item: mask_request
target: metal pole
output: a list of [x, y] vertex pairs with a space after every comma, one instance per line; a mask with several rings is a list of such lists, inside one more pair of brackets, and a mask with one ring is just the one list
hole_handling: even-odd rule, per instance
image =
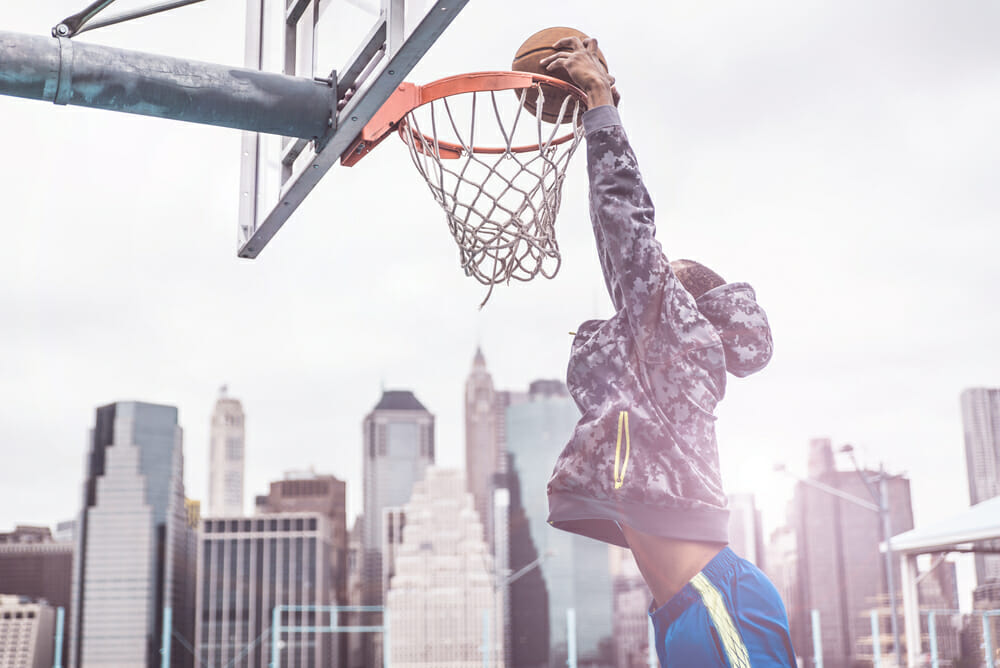
[[932, 668], [939, 668], [938, 650], [937, 643], [935, 617], [935, 611], [929, 611], [928, 622], [930, 641], [931, 662]]
[[490, 617], [488, 609], [484, 609], [482, 615], [482, 636], [483, 640], [482, 649], [482, 662], [483, 668], [488, 668], [489, 664], [489, 617]]
[[[901, 576], [901, 585], [905, 641], [907, 647], [921, 648], [921, 631], [917, 579], [917, 555], [909, 554], [900, 555]], [[909, 655], [905, 665], [917, 668], [919, 650]]]
[[276, 605], [273, 609], [272, 618], [271, 633], [272, 637], [271, 642], [271, 655], [270, 668], [279, 668], [279, 638], [280, 606]]
[[383, 619], [383, 664], [384, 668], [390, 668], [391, 664], [390, 626], [389, 609], [386, 605], [382, 607]]
[[161, 654], [161, 668], [169, 668], [171, 661], [170, 653], [172, 636], [172, 607], [164, 607], [162, 631]]
[[577, 668], [576, 628], [575, 608], [568, 608], [566, 613], [567, 635], [567, 664], [568, 668]]
[[56, 618], [55, 645], [54, 650], [54, 659], [53, 668], [62, 668], [63, 639], [64, 631], [64, 620], [65, 614], [64, 607], [57, 607]]
[[823, 655], [820, 622], [820, 611], [814, 608], [811, 613], [813, 644], [813, 656], [815, 668], [823, 668]]
[[655, 631], [651, 617], [648, 621], [648, 646], [649, 650], [648, 655], [649, 668], [658, 668], [659, 664], [656, 649], [656, 644]]
[[322, 138], [331, 127], [336, 103], [336, 87], [314, 80], [90, 44], [64, 38], [52, 38], [0, 31], [0, 94], [25, 98], [192, 122], [307, 139]]
[[988, 614], [984, 614], [982, 618], [984, 642], [984, 652], [987, 668], [996, 668], [995, 665], [993, 654], [990, 625], [990, 619]]
[[173, 0], [173, 1], [128, 12], [113, 16], [106, 19], [90, 21], [85, 24], [78, 29], [75, 34], [79, 34], [90, 30], [113, 25], [131, 20], [148, 16], [182, 7], [204, 1], [205, 0]]
[[[899, 635], [897, 601], [895, 588], [894, 565], [894, 560], [891, 542], [892, 533], [889, 509], [889, 498], [887, 477], [884, 465], [880, 466], [879, 483], [880, 496], [879, 503], [879, 512], [882, 523], [886, 548], [885, 557], [887, 576], [887, 583], [889, 598], [893, 639], [893, 650], [895, 665], [899, 667], [901, 659], [901, 648]], [[920, 647], [910, 650], [919, 653]]]
[[881, 638], [879, 617], [877, 608], [871, 610], [871, 615], [872, 642], [873, 650], [873, 668], [881, 668]]

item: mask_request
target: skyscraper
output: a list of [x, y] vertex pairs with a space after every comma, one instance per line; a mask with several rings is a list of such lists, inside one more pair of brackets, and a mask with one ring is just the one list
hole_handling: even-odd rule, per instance
[[[871, 644], [865, 648], [859, 639], [871, 637], [870, 610], [878, 607], [888, 616], [887, 599], [888, 588], [884, 556], [878, 548], [883, 539], [879, 514], [805, 482], [799, 482], [795, 488], [789, 521], [795, 532], [797, 576], [796, 599], [788, 607], [796, 649], [801, 655], [812, 656], [809, 611], [819, 609], [824, 665], [831, 668], [848, 667], [871, 657]], [[862, 500], [872, 502], [872, 497], [863, 479], [872, 479], [878, 472], [867, 470], [837, 470], [830, 439], [814, 439], [810, 444], [809, 479], [828, 486]], [[894, 535], [913, 528], [909, 479], [896, 474], [887, 479], [891, 528]], [[898, 586], [901, 581], [898, 561], [893, 575]], [[883, 657], [891, 652], [891, 643], [887, 642], [882, 647]], [[897, 608], [902, 615], [901, 598], [897, 598]]]
[[212, 416], [210, 434], [210, 443], [208, 516], [237, 516], [244, 514], [245, 430], [245, 418], [242, 406], [239, 400], [227, 396], [227, 388], [223, 385]]
[[[970, 499], [970, 503], [974, 505], [1000, 495], [1000, 388], [969, 388], [960, 395]], [[973, 593], [973, 607], [978, 610], [994, 610], [1000, 607], [1000, 554], [979, 552], [975, 556], [975, 565], [977, 585]], [[991, 621], [993, 637], [1000, 638], [1000, 618], [994, 617]], [[980, 546], [985, 550], [1000, 551], [1000, 541], [988, 541]]]
[[[527, 393], [499, 390], [495, 389], [481, 349], [477, 348], [472, 369], [466, 381], [465, 394], [465, 443], [466, 479], [483, 526], [484, 536], [498, 572], [517, 569], [512, 563], [511, 550], [518, 549], [514, 546], [510, 535], [512, 506], [506, 442], [506, 408], [527, 400]], [[528, 626], [522, 619], [512, 619], [509, 598], [505, 598], [505, 654], [509, 660], [518, 655], [513, 646], [512, 627], [518, 623], [523, 629]], [[527, 585], [523, 583], [515, 583], [520, 591]], [[535, 624], [529, 632], [533, 633], [540, 628]], [[523, 635], [519, 642], [529, 642]], [[547, 630], [544, 641], [548, 642]]]
[[[412, 391], [384, 391], [376, 407], [363, 419], [363, 514], [361, 520], [360, 596], [362, 605], [380, 606], [384, 604], [382, 556], [383, 516], [387, 508], [403, 506], [411, 497], [414, 484], [423, 478], [427, 467], [433, 464], [435, 456], [434, 417], [419, 401]], [[361, 665], [367, 666], [379, 664], [381, 647], [370, 634], [362, 644]]]
[[501, 599], [495, 588], [493, 565], [472, 500], [461, 471], [430, 468], [425, 479], [415, 483], [412, 498], [404, 509], [406, 520], [401, 543], [396, 546], [394, 575], [390, 581], [387, 597], [391, 632], [390, 648], [392, 665], [401, 668], [437, 668], [443, 666], [487, 666], [493, 668], [504, 666], [503, 613]]
[[364, 443], [363, 474], [364, 513], [363, 540], [366, 549], [380, 550], [382, 512], [385, 508], [404, 505], [410, 499], [414, 483], [423, 478], [426, 468], [434, 463], [434, 417], [417, 399], [412, 391], [385, 391], [372, 412], [363, 419]]
[[[593, 666], [610, 666], [614, 661], [612, 618], [613, 597], [608, 544], [552, 528], [547, 522], [548, 506], [546, 487], [556, 458], [570, 438], [580, 415], [564, 384], [557, 380], [541, 380], [531, 383], [527, 401], [509, 406], [506, 412], [506, 441], [509, 452], [514, 455], [514, 467], [511, 472], [518, 476], [524, 512], [527, 518], [533, 544], [541, 555], [550, 554], [540, 565], [548, 592], [550, 647], [550, 666], [565, 665], [568, 645], [567, 622], [569, 609], [575, 610], [576, 644], [579, 660]], [[525, 603], [512, 588], [511, 610], [515, 619], [521, 614]]]
[[[193, 610], [189, 610], [188, 548], [191, 529], [187, 526], [183, 482], [182, 434], [175, 407], [136, 402], [119, 402], [98, 408], [90, 439], [83, 490], [83, 501], [76, 529], [76, 556], [74, 563], [70, 643], [70, 668], [110, 665], [160, 666], [164, 608], [173, 609], [174, 630], [190, 645]], [[191, 656], [176, 637], [171, 643], [171, 667], [191, 666]]]
[[501, 460], [503, 456], [498, 424], [504, 415], [497, 413], [497, 396], [481, 350], [477, 349], [473, 363], [473, 367], [467, 379], [465, 389], [465, 450], [466, 480], [473, 497], [476, 509], [483, 523], [487, 539], [491, 540], [493, 522], [492, 513], [492, 484], [494, 474], [503, 470], [504, 464]]
[[[197, 639], [195, 649], [201, 666], [231, 666], [235, 668], [269, 668], [272, 655], [272, 635], [270, 631], [276, 606], [301, 606], [280, 614], [279, 624], [285, 626], [329, 628], [332, 621], [328, 612], [315, 610], [319, 606], [332, 606], [329, 520], [323, 513], [280, 513], [245, 517], [204, 519], [200, 540], [196, 616]], [[279, 633], [278, 667], [325, 668], [339, 665], [333, 657], [331, 634], [301, 629]]]
[[[1000, 495], [1000, 388], [971, 388], [962, 392], [960, 399], [963, 425], [970, 500], [970, 504], [974, 505], [991, 498]], [[981, 586], [993, 582], [1000, 582], [1000, 554], [976, 554], [975, 559], [977, 584]], [[1000, 544], [993, 547], [1000, 548]]]

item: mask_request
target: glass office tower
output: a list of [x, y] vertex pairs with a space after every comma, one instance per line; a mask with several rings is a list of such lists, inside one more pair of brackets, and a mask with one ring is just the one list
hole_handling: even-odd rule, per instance
[[548, 591], [551, 652], [549, 658], [550, 666], [565, 666], [567, 652], [567, 610], [575, 611], [576, 643], [579, 660], [595, 666], [611, 665], [613, 661], [612, 628], [613, 597], [608, 544], [556, 529], [547, 524], [548, 506], [546, 486], [556, 459], [570, 438], [581, 414], [561, 381], [542, 380], [531, 383], [528, 401], [509, 406], [506, 413], [507, 449], [513, 456], [513, 474], [518, 476], [523, 508], [528, 520], [532, 540], [539, 554], [552, 550], [554, 554], [542, 562], [541, 569]]
[[[193, 616], [188, 549], [192, 531], [187, 523], [183, 483], [182, 435], [176, 407], [134, 402], [120, 402], [98, 408], [86, 463], [83, 503], [77, 526], [70, 639], [70, 667], [107, 666], [160, 666], [164, 609], [172, 608], [173, 628], [190, 646]], [[176, 637], [171, 642], [171, 667], [191, 666], [191, 656]]]

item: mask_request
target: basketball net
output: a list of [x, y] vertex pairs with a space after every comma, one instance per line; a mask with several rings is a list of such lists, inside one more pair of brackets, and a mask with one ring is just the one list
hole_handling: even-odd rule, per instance
[[[408, 112], [400, 131], [413, 161], [447, 218], [449, 229], [460, 250], [460, 263], [464, 272], [489, 288], [481, 306], [488, 301], [496, 284], [530, 280], [538, 275], [553, 279], [562, 264], [555, 232], [555, 220], [561, 204], [561, 191], [568, 164], [582, 137], [582, 102], [570, 95], [565, 96], [556, 124], [544, 122], [523, 107], [529, 87], [516, 91], [519, 101], [513, 120], [504, 120], [497, 97], [503, 95], [509, 103], [510, 91], [480, 91], [448, 96]], [[490, 125], [491, 132], [499, 131], [501, 147], [482, 150], [476, 147], [477, 120], [482, 118], [475, 106], [488, 104], [487, 115], [494, 117], [498, 126]], [[449, 146], [441, 147], [440, 130], [449, 131], [461, 148], [460, 156]], [[513, 141], [528, 128], [536, 145], [529, 148], [513, 146]], [[471, 105], [463, 119], [468, 124], [461, 128], [453, 110], [457, 105]], [[535, 83], [539, 96], [536, 109], [544, 107], [544, 89]], [[559, 124], [566, 120], [573, 129], [568, 139]]]
[[[550, 279], [558, 273], [561, 262], [554, 226], [561, 202], [561, 190], [568, 165], [583, 136], [582, 117], [587, 96], [573, 85], [552, 77], [522, 72], [479, 72], [445, 78], [423, 86], [403, 83], [342, 156], [343, 164], [353, 166], [395, 129], [407, 145], [414, 164], [446, 215], [450, 232], [459, 248], [461, 266], [464, 272], [489, 288], [481, 306], [486, 304], [496, 284], [530, 280], [540, 274]], [[546, 92], [550, 95], [550, 107], [545, 106]]]

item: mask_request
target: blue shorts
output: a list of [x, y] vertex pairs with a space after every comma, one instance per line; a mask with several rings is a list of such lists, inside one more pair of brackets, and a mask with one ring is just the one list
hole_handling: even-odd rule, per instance
[[750, 668], [795, 667], [796, 663], [789, 633], [787, 615], [779, 594], [768, 578], [752, 563], [739, 557], [727, 546], [679, 592], [661, 607], [649, 613], [654, 627], [657, 652], [662, 668]]

